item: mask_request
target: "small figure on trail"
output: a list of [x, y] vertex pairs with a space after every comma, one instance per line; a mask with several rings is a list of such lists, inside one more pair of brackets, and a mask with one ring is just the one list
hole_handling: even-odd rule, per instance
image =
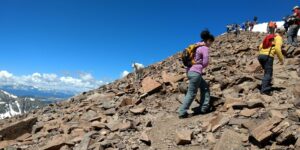
[[250, 31], [252, 31], [254, 27], [254, 22], [250, 22], [249, 24], [250, 28]]
[[299, 6], [295, 6], [293, 9], [293, 15], [291, 15], [295, 18], [290, 20], [291, 24], [291, 26], [290, 24], [288, 30], [287, 34], [288, 40], [288, 44], [290, 44], [296, 47], [298, 47], [298, 41], [297, 39], [298, 31], [300, 27], [300, 8]]
[[235, 24], [234, 27], [234, 32], [237, 37], [240, 33], [240, 25], [239, 24]]
[[253, 22], [255, 26], [258, 22], [258, 17], [256, 16], [254, 16]]
[[261, 65], [264, 70], [264, 76], [262, 80], [261, 89], [261, 94], [271, 95], [271, 84], [273, 73], [273, 65], [275, 54], [278, 58], [281, 63], [282, 66], [284, 63], [284, 57], [282, 53], [282, 49], [283, 41], [282, 37], [284, 36], [285, 30], [284, 28], [279, 28], [276, 30], [276, 34], [270, 34], [265, 37], [262, 44], [260, 45], [259, 50], [259, 54], [258, 59]]
[[242, 31], [245, 31], [245, 24], [243, 23], [242, 22], [241, 26], [240, 26]]
[[244, 24], [245, 31], [248, 31], [249, 29], [249, 21], [246, 21]]
[[179, 113], [179, 118], [184, 118], [188, 117], [188, 115], [187, 111], [192, 103], [194, 99], [197, 94], [198, 89], [200, 89], [201, 93], [200, 101], [200, 105], [194, 113], [196, 114], [201, 113], [206, 113], [210, 111], [210, 92], [208, 83], [202, 78], [203, 69], [207, 67], [209, 62], [209, 47], [211, 46], [215, 39], [213, 35], [207, 30], [205, 30], [201, 32], [201, 34], [202, 42], [199, 42], [195, 44], [190, 46], [186, 49], [185, 50], [182, 56], [186, 56], [188, 55], [184, 54], [190, 47], [194, 48], [190, 50], [193, 51], [188, 58], [183, 60], [190, 60], [191, 62], [192, 63], [187, 63], [183, 62], [187, 68], [187, 75], [189, 80], [189, 84], [188, 89], [183, 102], [178, 111]]
[[230, 24], [226, 26], [227, 30], [227, 33], [231, 33], [233, 29], [233, 25]]

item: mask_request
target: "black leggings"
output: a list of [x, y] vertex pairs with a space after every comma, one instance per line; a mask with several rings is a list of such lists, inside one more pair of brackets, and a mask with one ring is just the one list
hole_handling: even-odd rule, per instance
[[267, 55], [260, 55], [259, 54], [258, 59], [261, 65], [264, 70], [264, 76], [262, 80], [261, 89], [261, 91], [262, 93], [267, 92], [271, 90], [271, 84], [273, 72], [273, 64], [274, 58]]

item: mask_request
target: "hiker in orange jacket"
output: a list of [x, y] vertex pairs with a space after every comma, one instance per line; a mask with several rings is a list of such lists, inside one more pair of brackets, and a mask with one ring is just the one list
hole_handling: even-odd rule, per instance
[[274, 34], [275, 30], [277, 27], [277, 26], [276, 22], [270, 21], [268, 24], [268, 34]]
[[276, 34], [270, 34], [266, 36], [262, 44], [260, 45], [259, 50], [260, 50], [259, 53], [258, 59], [261, 65], [264, 70], [264, 76], [262, 80], [261, 89], [261, 94], [265, 94], [270, 95], [271, 93], [271, 84], [273, 72], [273, 65], [274, 57], [276, 54], [278, 58], [281, 63], [282, 66], [284, 62], [284, 57], [281, 50], [283, 43], [283, 38], [282, 38], [285, 32], [285, 29], [283, 28], [279, 28], [276, 30]]

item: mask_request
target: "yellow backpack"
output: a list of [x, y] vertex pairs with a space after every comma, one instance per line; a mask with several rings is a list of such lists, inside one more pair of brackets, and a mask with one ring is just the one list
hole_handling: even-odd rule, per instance
[[203, 46], [202, 44], [192, 44], [190, 45], [186, 48], [183, 51], [181, 55], [182, 63], [183, 61], [184, 66], [189, 67], [194, 66], [192, 65], [196, 64], [195, 59], [194, 60], [197, 48]]

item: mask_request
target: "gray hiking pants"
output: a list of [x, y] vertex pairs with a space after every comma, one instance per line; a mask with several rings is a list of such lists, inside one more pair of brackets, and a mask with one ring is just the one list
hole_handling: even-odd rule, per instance
[[287, 34], [288, 40], [288, 44], [290, 44], [294, 46], [298, 46], [298, 42], [297, 37], [298, 31], [300, 26], [295, 24], [296, 25], [291, 25], [288, 30]]
[[202, 112], [207, 112], [210, 107], [210, 94], [209, 87], [206, 81], [203, 79], [201, 74], [194, 72], [188, 72], [188, 76], [189, 82], [188, 90], [183, 103], [180, 107], [179, 110], [179, 116], [183, 116], [183, 115], [187, 114], [187, 111], [192, 103], [197, 94], [198, 89], [200, 88], [201, 94], [200, 101], [200, 105], [197, 111]]

